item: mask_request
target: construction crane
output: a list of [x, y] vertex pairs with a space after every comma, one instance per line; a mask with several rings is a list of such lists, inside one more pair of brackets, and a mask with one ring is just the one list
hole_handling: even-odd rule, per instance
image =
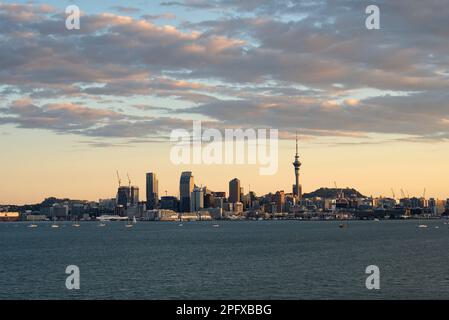
[[131, 181], [128, 173], [127, 172], [128, 184], [129, 182], [129, 187], [131, 187]]
[[394, 190], [393, 189], [392, 187], [391, 189], [393, 197], [393, 199], [396, 199]]
[[401, 189], [401, 194], [404, 199], [406, 198], [406, 196], [403, 189]]
[[426, 188], [424, 188], [423, 197], [421, 198], [425, 199], [426, 193]]
[[342, 198], [345, 196], [342, 194], [342, 190], [339, 189], [335, 180], [334, 183], [336, 190], [337, 194], [337, 198]]
[[116, 171], [118, 182], [119, 187], [121, 187], [121, 181], [118, 170]]

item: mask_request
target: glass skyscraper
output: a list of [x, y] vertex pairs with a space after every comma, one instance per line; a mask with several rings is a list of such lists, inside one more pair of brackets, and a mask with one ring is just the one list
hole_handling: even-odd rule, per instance
[[146, 173], [146, 202], [147, 210], [152, 210], [157, 208], [159, 200], [158, 193], [158, 181], [155, 173]]

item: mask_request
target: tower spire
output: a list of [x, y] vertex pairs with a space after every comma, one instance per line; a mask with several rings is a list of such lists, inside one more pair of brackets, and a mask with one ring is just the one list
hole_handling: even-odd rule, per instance
[[296, 156], [298, 156], [298, 131], [296, 131]]
[[293, 164], [294, 168], [295, 176], [295, 184], [293, 187], [294, 190], [293, 191], [294, 197], [299, 200], [300, 198], [301, 200], [301, 193], [302, 193], [300, 189], [301, 189], [299, 183], [299, 171], [301, 166], [301, 162], [299, 161], [298, 144], [298, 133], [296, 130], [296, 152]]

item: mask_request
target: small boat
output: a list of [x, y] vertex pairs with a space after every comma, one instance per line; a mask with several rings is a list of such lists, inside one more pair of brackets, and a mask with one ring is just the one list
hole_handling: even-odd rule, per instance
[[[131, 228], [135, 226], [132, 224], [131, 223], [128, 218], [128, 221], [126, 225], [124, 226], [127, 228]], [[135, 220], [135, 217], [134, 218]]]
[[73, 225], [72, 223], [72, 227], [79, 228], [80, 226], [79, 222], [76, 220], [75, 221]]
[[428, 228], [428, 226], [424, 224], [420, 224], [419, 226], [418, 224], [418, 228]]
[[381, 221], [379, 219], [375, 218], [374, 221], [379, 222], [377, 221]]
[[182, 222], [181, 224], [178, 224], [178, 227], [183, 227], [183, 226]]
[[107, 225], [105, 223], [101, 223], [97, 226], [100, 227], [104, 227]]
[[32, 224], [28, 225], [29, 228], [37, 228], [38, 226], [38, 225], [34, 223], [34, 217], [33, 217], [32, 221], [33, 219]]
[[219, 224], [213, 224], [212, 226], [216, 228], [220, 227], [219, 226]]
[[52, 223], [51, 228], [59, 228], [59, 225], [57, 224], [55, 219], [54, 218], [53, 216], [53, 225]]
[[347, 224], [341, 224], [340, 223], [339, 228], [347, 228]]

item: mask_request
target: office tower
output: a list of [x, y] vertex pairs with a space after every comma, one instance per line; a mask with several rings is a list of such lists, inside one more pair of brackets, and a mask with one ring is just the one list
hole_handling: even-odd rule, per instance
[[161, 209], [177, 211], [179, 210], [179, 201], [176, 197], [172, 196], [163, 196], [162, 198], [161, 196], [160, 207]]
[[295, 160], [293, 163], [295, 175], [295, 184], [293, 188], [293, 194], [296, 199], [299, 200], [302, 198], [302, 189], [299, 183], [299, 171], [302, 164], [301, 163], [299, 160], [298, 147], [298, 136], [296, 133], [296, 151]]
[[158, 195], [158, 180], [155, 173], [146, 173], [146, 200], [147, 210], [152, 210], [157, 208], [159, 200]]
[[191, 171], [187, 171], [186, 172], [182, 172], [180, 180], [180, 212], [190, 212], [190, 210], [191, 194], [194, 188], [194, 178]]
[[137, 206], [139, 202], [139, 187], [135, 186], [131, 186], [130, 189], [130, 205], [133, 206]]
[[284, 191], [278, 191], [275, 196], [276, 200], [276, 210], [278, 213], [282, 213], [284, 211], [285, 199], [285, 195]]
[[194, 189], [191, 194], [190, 200], [191, 208], [190, 206], [190, 211], [193, 212], [199, 211], [199, 210], [204, 208], [204, 204], [203, 200], [204, 200], [203, 190], [200, 188], [196, 186], [195, 185]]
[[241, 192], [240, 185], [240, 180], [236, 178], [235, 178], [229, 182], [229, 202], [232, 203], [240, 202], [240, 190]]

